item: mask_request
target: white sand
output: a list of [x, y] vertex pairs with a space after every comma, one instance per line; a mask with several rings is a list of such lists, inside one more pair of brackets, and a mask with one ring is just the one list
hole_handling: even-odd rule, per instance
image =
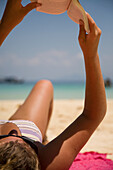
[[[51, 140], [64, 130], [79, 114], [82, 113], [83, 107], [83, 100], [55, 100], [54, 104], [53, 113], [49, 126], [47, 134], [49, 140]], [[81, 152], [90, 151], [96, 151], [102, 153], [108, 153], [108, 158], [113, 159], [113, 101], [112, 99], [107, 101], [107, 112], [106, 116], [100, 125], [94, 133], [88, 142], [84, 147]], [[1, 120], [5, 119], [6, 120], [13, 114], [20, 104], [22, 104], [23, 101], [15, 101], [11, 100], [9, 101], [4, 100], [0, 101], [0, 118]]]

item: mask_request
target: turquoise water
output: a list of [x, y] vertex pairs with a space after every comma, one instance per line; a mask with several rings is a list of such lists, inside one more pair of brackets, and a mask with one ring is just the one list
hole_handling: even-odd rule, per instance
[[[85, 84], [81, 82], [77, 82], [71, 83], [73, 82], [70, 82], [66, 83], [53, 83], [54, 89], [54, 98], [57, 99], [84, 99], [85, 93]], [[0, 84], [0, 100], [10, 100], [21, 99], [25, 99], [27, 97], [35, 83], [36, 82], [25, 82], [27, 83], [19, 84]], [[113, 87], [111, 88], [106, 88], [106, 92], [107, 98], [112, 99], [113, 99]]]

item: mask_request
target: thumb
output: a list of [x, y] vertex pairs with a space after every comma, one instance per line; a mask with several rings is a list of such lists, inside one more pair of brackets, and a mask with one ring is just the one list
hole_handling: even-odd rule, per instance
[[85, 40], [86, 36], [86, 32], [84, 28], [84, 23], [81, 19], [79, 22], [79, 40], [82, 40], [80, 39]]
[[41, 4], [37, 2], [32, 2], [28, 4], [24, 7], [24, 9], [25, 15], [31, 11], [32, 10], [36, 8], [37, 7], [41, 6]]

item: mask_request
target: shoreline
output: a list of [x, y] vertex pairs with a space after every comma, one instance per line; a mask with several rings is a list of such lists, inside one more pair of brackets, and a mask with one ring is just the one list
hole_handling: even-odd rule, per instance
[[[49, 142], [50, 141], [58, 135], [72, 122], [82, 113], [84, 104], [84, 100], [80, 99], [68, 99], [70, 100], [64, 99], [56, 99], [54, 102], [53, 113], [48, 129], [47, 134]], [[82, 152], [93, 151], [101, 153], [107, 153], [109, 158], [113, 160], [113, 99], [107, 99], [107, 111], [106, 115], [104, 119], [93, 134], [90, 139], [80, 152]], [[0, 100], [0, 119], [3, 120], [7, 120], [16, 110], [24, 101], [25, 100]]]

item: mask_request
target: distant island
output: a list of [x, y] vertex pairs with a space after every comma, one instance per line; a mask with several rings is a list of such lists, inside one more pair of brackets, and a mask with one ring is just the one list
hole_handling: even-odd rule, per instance
[[105, 80], [104, 81], [105, 87], [111, 87], [112, 85], [112, 81], [108, 78]]
[[12, 83], [17, 84], [24, 83], [24, 80], [13, 77], [8, 77], [0, 79], [0, 83]]

